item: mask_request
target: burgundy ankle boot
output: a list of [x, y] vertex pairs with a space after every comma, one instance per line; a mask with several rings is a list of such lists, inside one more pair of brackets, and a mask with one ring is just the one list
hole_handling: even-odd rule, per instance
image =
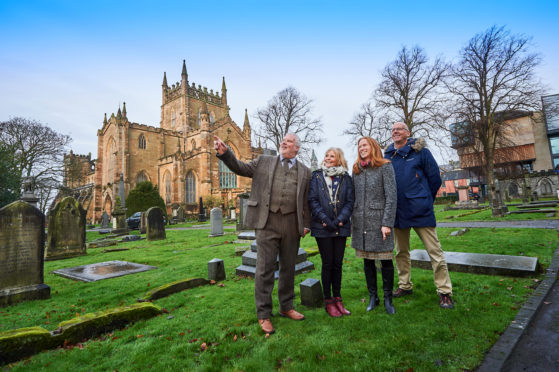
[[349, 315], [352, 313], [344, 307], [341, 297], [335, 297], [334, 299], [336, 302], [336, 306], [339, 312], [344, 315]]
[[328, 314], [332, 317], [341, 317], [342, 315], [338, 309], [336, 305], [336, 300], [332, 298], [328, 298], [326, 299], [325, 300], [325, 309]]

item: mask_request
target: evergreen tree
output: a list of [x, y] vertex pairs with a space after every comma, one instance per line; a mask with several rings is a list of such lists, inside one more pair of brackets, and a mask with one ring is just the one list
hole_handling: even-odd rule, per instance
[[165, 204], [159, 193], [158, 187], [153, 185], [148, 180], [137, 184], [135, 188], [129, 192], [128, 196], [125, 201], [125, 204], [127, 209], [126, 213], [127, 217], [136, 212], [141, 212], [155, 206], [160, 207], [166, 216], [166, 209]]

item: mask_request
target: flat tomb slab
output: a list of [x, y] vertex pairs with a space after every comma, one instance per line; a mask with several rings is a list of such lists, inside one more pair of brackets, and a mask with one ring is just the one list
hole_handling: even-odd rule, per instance
[[52, 273], [67, 278], [79, 280], [86, 282], [90, 282], [122, 276], [150, 270], [157, 269], [157, 267], [135, 263], [115, 260], [116, 261], [110, 261], [92, 264], [66, 268], [53, 271]]
[[[516, 276], [534, 276], [538, 269], [538, 261], [537, 257], [532, 257], [471, 253], [457, 252], [445, 252], [445, 256], [447, 265], [449, 271], [466, 272], [471, 273], [493, 275]], [[410, 252], [412, 266], [427, 269], [432, 269], [429, 256], [425, 250], [416, 249]]]
[[554, 209], [547, 208], [549, 209], [525, 209], [514, 211], [509, 211], [510, 214], [514, 214], [533, 213], [554, 213], [557, 211]]

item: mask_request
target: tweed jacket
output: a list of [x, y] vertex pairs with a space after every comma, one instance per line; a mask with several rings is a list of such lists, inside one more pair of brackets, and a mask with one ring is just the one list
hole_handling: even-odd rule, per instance
[[396, 185], [393, 167], [390, 162], [379, 167], [372, 168], [368, 165], [360, 174], [353, 174], [353, 178], [355, 193], [355, 202], [352, 217], [352, 247], [357, 250], [372, 252], [390, 252], [394, 249], [393, 234], [388, 235], [384, 241], [381, 230], [381, 226], [393, 227], [396, 213], [397, 201]]
[[[232, 151], [228, 148], [224, 154], [218, 156], [227, 166], [233, 172], [241, 176], [252, 178], [252, 183], [250, 196], [247, 202], [247, 210], [245, 223], [248, 227], [256, 229], [263, 229], [267, 221], [270, 207], [273, 178], [276, 167], [279, 163], [279, 156], [261, 155], [258, 158], [246, 163], [237, 159]], [[309, 182], [311, 178], [311, 170], [297, 159], [297, 210], [298, 232], [303, 237], [304, 228], [310, 228], [311, 218], [308, 201]]]

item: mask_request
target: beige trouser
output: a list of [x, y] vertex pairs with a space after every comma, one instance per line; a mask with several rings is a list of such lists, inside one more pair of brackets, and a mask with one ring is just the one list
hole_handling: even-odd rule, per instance
[[[445, 257], [438, 239], [435, 227], [412, 227], [422, 241], [431, 261], [434, 275], [434, 280], [438, 294], [452, 294], [452, 286], [447, 267]], [[399, 228], [394, 228], [394, 233], [396, 249], [396, 254], [395, 259], [397, 267], [399, 280], [398, 283], [399, 288], [406, 290], [412, 290], [413, 284], [410, 279], [411, 269], [410, 248], [409, 244], [410, 240], [410, 228], [401, 229]]]

